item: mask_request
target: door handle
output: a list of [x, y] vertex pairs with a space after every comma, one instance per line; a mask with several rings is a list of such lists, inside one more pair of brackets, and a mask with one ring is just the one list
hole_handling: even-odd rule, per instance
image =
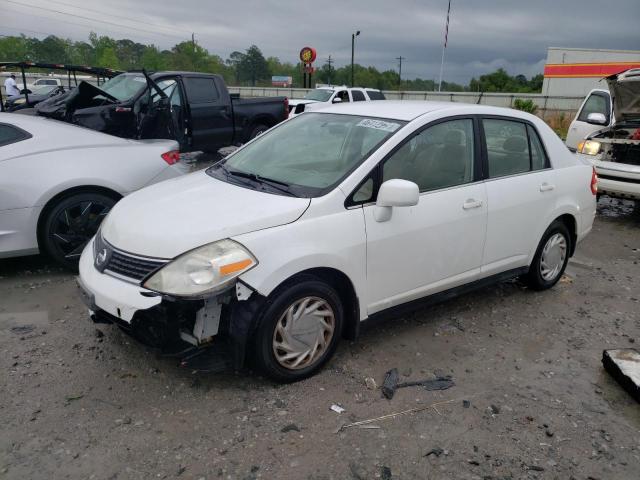
[[539, 190], [540, 188], [540, 192], [542, 192], [554, 190], [555, 186], [551, 184], [549, 184], [545, 182], [546, 183], [541, 184]]
[[477, 201], [473, 199], [469, 199], [464, 202], [463, 207], [464, 210], [467, 210], [481, 207], [483, 204], [482, 200], [478, 201]]

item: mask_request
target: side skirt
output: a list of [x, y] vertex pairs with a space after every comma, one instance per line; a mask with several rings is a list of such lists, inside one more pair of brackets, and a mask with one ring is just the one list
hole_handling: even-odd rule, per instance
[[525, 274], [529, 271], [529, 267], [522, 267], [510, 270], [484, 278], [475, 281], [467, 284], [456, 287], [415, 300], [382, 310], [371, 315], [364, 321], [368, 326], [369, 322], [373, 323], [390, 318], [401, 316], [404, 314], [412, 312], [418, 309], [444, 302], [448, 300], [482, 288], [487, 286], [509, 280]]

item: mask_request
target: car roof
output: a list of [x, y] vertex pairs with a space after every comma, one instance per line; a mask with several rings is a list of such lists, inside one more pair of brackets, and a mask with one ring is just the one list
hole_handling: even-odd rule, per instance
[[498, 115], [525, 118], [528, 114], [513, 109], [455, 102], [409, 101], [380, 100], [372, 102], [357, 102], [336, 104], [313, 112], [322, 113], [331, 113], [366, 116], [408, 121], [413, 120], [421, 116], [435, 111], [456, 110], [456, 114], [460, 114], [460, 109], [464, 109], [464, 114], [475, 114]]

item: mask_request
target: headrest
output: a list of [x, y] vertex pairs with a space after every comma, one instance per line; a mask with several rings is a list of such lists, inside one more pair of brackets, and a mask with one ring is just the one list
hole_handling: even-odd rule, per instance
[[509, 152], [520, 153], [524, 152], [527, 148], [527, 141], [525, 137], [519, 136], [511, 136], [504, 141], [503, 148], [504, 150]]
[[450, 145], [462, 145], [464, 136], [462, 130], [455, 130], [449, 130], [445, 136], [444, 143]]

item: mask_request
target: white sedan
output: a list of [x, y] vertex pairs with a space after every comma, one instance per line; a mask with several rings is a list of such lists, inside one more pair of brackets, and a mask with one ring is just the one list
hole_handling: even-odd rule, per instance
[[[593, 167], [572, 154], [540, 118], [515, 110], [455, 103], [401, 102], [365, 102], [309, 112], [276, 126], [207, 170], [147, 188], [124, 199], [112, 211], [81, 257], [79, 281], [83, 297], [95, 320], [117, 323], [152, 345], [174, 351], [209, 348], [209, 353], [224, 352], [236, 368], [249, 358], [268, 376], [280, 381], [298, 380], [314, 373], [332, 356], [340, 337], [355, 338], [361, 321], [420, 300], [436, 301], [490, 282], [520, 276], [535, 290], [548, 289], [557, 283], [577, 245], [592, 228], [596, 205], [597, 179]], [[195, 351], [183, 363], [193, 365]]]
[[96, 231], [101, 221], [120, 198], [147, 185], [182, 175], [186, 171], [178, 162], [177, 142], [165, 140], [131, 141], [64, 123], [39, 117], [0, 112], [0, 258], [46, 252], [58, 262], [70, 268], [76, 268], [83, 248]]

